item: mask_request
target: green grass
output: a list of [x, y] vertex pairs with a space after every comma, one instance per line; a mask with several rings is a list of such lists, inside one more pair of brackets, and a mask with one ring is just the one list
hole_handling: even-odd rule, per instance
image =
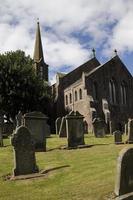
[[113, 140], [113, 136], [108, 136], [105, 138], [96, 138], [91, 135], [86, 135], [85, 140], [86, 144], [90, 144], [95, 145], [89, 148], [72, 150], [60, 150], [56, 148], [67, 143], [66, 138], [58, 138], [57, 136], [53, 136], [47, 140], [47, 152], [36, 153], [36, 158], [39, 169], [50, 169], [55, 167], [68, 166], [49, 172], [45, 177], [41, 178], [25, 180], [15, 181], [5, 181], [2, 177], [12, 172], [13, 166], [13, 149], [10, 145], [9, 139], [5, 139], [4, 143], [6, 147], [0, 148], [0, 200], [104, 200], [106, 196], [113, 192], [114, 188], [116, 167], [116, 162], [119, 151], [125, 146], [129, 145], [115, 145]]

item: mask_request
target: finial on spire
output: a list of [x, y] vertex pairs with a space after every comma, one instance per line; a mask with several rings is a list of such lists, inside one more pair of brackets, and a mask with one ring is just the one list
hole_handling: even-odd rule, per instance
[[37, 23], [39, 23], [39, 18], [37, 18]]
[[95, 59], [96, 55], [96, 52], [94, 48], [92, 50], [93, 56]]
[[116, 49], [114, 50], [115, 56], [117, 56], [117, 50]]

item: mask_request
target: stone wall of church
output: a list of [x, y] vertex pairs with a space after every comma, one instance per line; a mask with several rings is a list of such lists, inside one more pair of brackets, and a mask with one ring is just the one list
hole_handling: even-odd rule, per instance
[[[101, 118], [106, 118], [105, 113], [105, 109], [103, 106], [103, 99], [106, 103], [107, 110], [110, 112], [110, 120], [113, 125], [114, 129], [121, 129], [121, 126], [124, 126], [124, 123], [126, 123], [128, 119], [128, 118], [133, 117], [133, 91], [132, 80], [133, 80], [131, 75], [120, 61], [118, 57], [115, 57], [110, 61], [93, 73], [87, 77], [86, 78], [86, 87], [88, 95], [92, 96], [91, 108], [94, 108], [97, 112], [97, 116]], [[115, 102], [111, 102], [110, 95], [109, 84], [112, 79], [114, 82], [116, 99]], [[126, 87], [126, 95], [127, 95], [125, 104], [122, 103], [121, 94], [121, 86], [123, 82], [125, 83]], [[96, 85], [96, 88], [93, 86]], [[94, 90], [96, 89], [97, 91]]]

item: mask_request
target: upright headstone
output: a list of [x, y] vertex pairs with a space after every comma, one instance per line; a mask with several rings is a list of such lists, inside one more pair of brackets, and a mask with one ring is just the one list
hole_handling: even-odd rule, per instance
[[22, 125], [23, 121], [23, 116], [21, 111], [20, 110], [16, 116], [16, 126], [17, 128]]
[[47, 135], [47, 131], [46, 133], [48, 127], [46, 127], [47, 125], [47, 120], [48, 118], [43, 113], [39, 112], [31, 112], [24, 115], [24, 125], [30, 130], [33, 137], [35, 141], [35, 150], [38, 151], [46, 151], [46, 138], [48, 134]]
[[35, 154], [34, 143], [32, 139], [32, 137], [30, 132], [27, 127], [21, 126], [18, 128], [17, 128], [11, 139], [11, 143], [14, 147], [15, 167], [13, 171], [13, 175], [15, 176], [22, 175], [30, 174], [38, 172], [38, 168], [36, 164]]
[[93, 129], [95, 137], [100, 138], [104, 137], [106, 133], [106, 128], [105, 121], [99, 118], [95, 118], [92, 123], [93, 125]]
[[130, 119], [128, 122], [128, 138], [127, 143], [132, 144], [133, 142], [133, 119]]
[[118, 158], [117, 165], [116, 184], [115, 182], [115, 192], [116, 196], [118, 196], [123, 195], [128, 193], [133, 192], [133, 148], [129, 148], [125, 147], [120, 153]]
[[56, 132], [56, 134], [59, 134], [59, 132], [61, 124], [62, 118], [60, 117], [58, 117], [55, 122]]
[[84, 133], [88, 133], [88, 125], [86, 121], [83, 122], [84, 126]]
[[113, 131], [114, 136], [114, 140], [115, 144], [122, 144], [122, 134], [119, 130], [114, 132]]
[[84, 117], [85, 116], [81, 115], [78, 111], [74, 112], [76, 111], [72, 111], [65, 117], [66, 119], [66, 123], [67, 133], [68, 147], [77, 147], [78, 145], [82, 145], [86, 144], [84, 142], [84, 125], [83, 121]]
[[0, 112], [0, 147], [3, 147], [3, 130], [4, 122], [4, 118], [2, 114]]
[[67, 136], [66, 129], [66, 121], [65, 117], [62, 117], [60, 128], [59, 133], [59, 137], [66, 137]]
[[128, 134], [128, 123], [125, 123], [125, 128], [124, 132], [127, 136]]

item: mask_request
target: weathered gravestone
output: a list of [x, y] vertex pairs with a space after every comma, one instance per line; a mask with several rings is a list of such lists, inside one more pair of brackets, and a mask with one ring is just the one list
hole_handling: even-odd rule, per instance
[[4, 118], [2, 114], [0, 114], [0, 145], [2, 148], [3, 144], [3, 128], [4, 122]]
[[120, 196], [128, 193], [133, 192], [133, 148], [127, 148], [127, 147], [125, 148], [120, 152], [117, 163], [117, 172], [116, 176], [115, 191], [116, 196]]
[[122, 134], [119, 130], [114, 132], [113, 131], [114, 136], [114, 140], [115, 144], [123, 144], [122, 139]]
[[62, 118], [60, 117], [58, 117], [55, 122], [56, 132], [56, 134], [59, 134], [59, 132], [61, 124]]
[[77, 147], [78, 145], [82, 145], [86, 144], [84, 142], [84, 124], [83, 122], [84, 116], [82, 115], [77, 111], [76, 112], [72, 111], [67, 115], [66, 116], [66, 123], [67, 133], [68, 147]]
[[131, 144], [133, 143], [133, 119], [130, 119], [128, 122], [128, 140], [125, 142]]
[[21, 111], [20, 110], [16, 116], [16, 126], [17, 128], [22, 125], [23, 121], [23, 116]]
[[106, 128], [105, 121], [99, 118], [95, 118], [92, 123], [93, 125], [93, 129], [95, 137], [100, 138], [104, 137], [106, 133]]
[[32, 139], [32, 137], [30, 132], [27, 127], [21, 126], [20, 127], [16, 129], [15, 133], [13, 134], [11, 139], [11, 143], [14, 147], [15, 166], [13, 173], [14, 176], [30, 174], [38, 172], [38, 168], [36, 164], [35, 156], [35, 152], [34, 143]]
[[128, 135], [128, 122], [127, 124], [126, 122], [125, 127], [124, 133], [127, 135]]
[[48, 134], [47, 131], [48, 131], [47, 128], [48, 128], [47, 125], [47, 119], [48, 119], [43, 113], [39, 112], [31, 112], [24, 115], [24, 125], [30, 130], [33, 137], [35, 141], [35, 150], [38, 151], [46, 151], [46, 138]]
[[86, 121], [83, 121], [84, 129], [84, 133], [88, 133], [88, 125]]
[[59, 133], [59, 137], [66, 137], [67, 136], [66, 127], [66, 121], [65, 117], [62, 117], [60, 128]]

